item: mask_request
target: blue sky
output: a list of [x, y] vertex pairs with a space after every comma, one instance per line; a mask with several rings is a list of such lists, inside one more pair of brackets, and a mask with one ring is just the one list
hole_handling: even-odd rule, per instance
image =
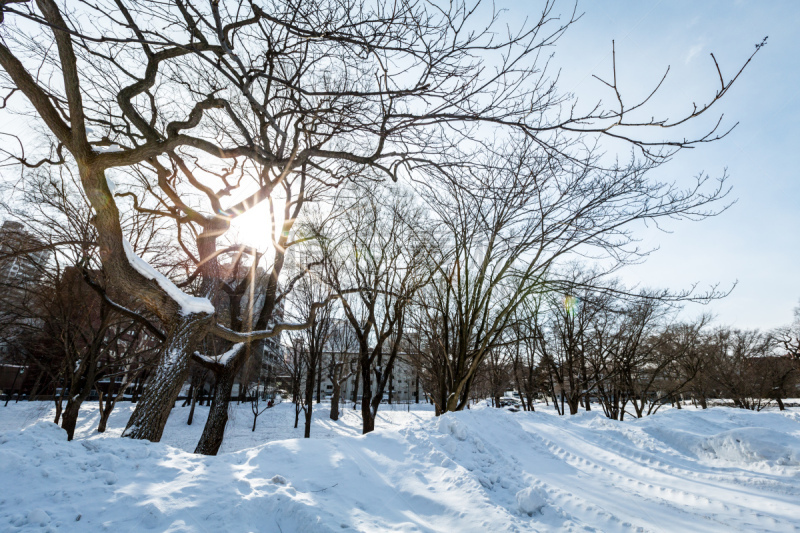
[[[769, 36], [767, 47], [763, 48], [712, 114], [697, 124], [705, 127], [722, 112], [728, 125], [739, 124], [726, 139], [681, 154], [659, 172], [659, 178], [681, 182], [703, 171], [717, 177], [727, 168], [735, 205], [717, 217], [700, 222], [678, 222], [666, 224], [669, 233], [648, 229], [640, 233], [645, 245], [659, 247], [644, 264], [628, 268], [622, 276], [627, 282], [656, 287], [686, 288], [697, 282], [702, 289], [719, 282], [722, 289], [739, 282], [729, 297], [705, 307], [689, 306], [686, 312], [691, 315], [710, 310], [719, 322], [745, 328], [769, 328], [789, 322], [800, 295], [800, 117], [800, 1], [682, 1], [638, 2], [622, 1], [582, 1], [577, 9], [584, 14], [555, 47], [555, 63], [562, 69], [560, 90], [570, 91], [588, 103], [600, 98], [609, 103], [614, 99], [592, 76], [611, 77], [611, 39], [616, 41], [618, 76], [631, 100], [653, 88], [668, 65], [671, 74], [651, 112], [672, 118], [691, 109], [692, 102], [701, 102], [715, 92], [720, 84], [710, 53], [714, 53], [726, 78], [733, 75], [765, 36]], [[511, 8], [513, 14], [527, 12], [535, 17], [539, 2], [515, 2]], [[573, 4], [561, 2], [555, 10], [567, 15]]]

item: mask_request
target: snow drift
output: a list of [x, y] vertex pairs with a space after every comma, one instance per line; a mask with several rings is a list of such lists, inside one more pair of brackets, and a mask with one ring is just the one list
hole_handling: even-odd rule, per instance
[[487, 408], [423, 420], [361, 436], [279, 441], [216, 457], [197, 456], [163, 444], [114, 438], [67, 441], [65, 432], [49, 422], [38, 422], [25, 429], [0, 432], [0, 530], [7, 531], [232, 531], [606, 531], [795, 531], [800, 521], [800, 418], [799, 414], [759, 413], [720, 408], [706, 411], [670, 411], [639, 421], [615, 422], [593, 412], [565, 418], [537, 413], [511, 413]]

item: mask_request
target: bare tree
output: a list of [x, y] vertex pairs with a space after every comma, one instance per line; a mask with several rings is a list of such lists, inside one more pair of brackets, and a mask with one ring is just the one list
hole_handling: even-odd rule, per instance
[[[22, 197], [5, 206], [6, 214], [26, 221], [22, 226], [27, 239], [20, 239], [13, 246], [5, 241], [2, 261], [14, 256], [27, 258], [27, 264], [37, 272], [29, 283], [20, 283], [18, 278], [3, 279], [5, 289], [1, 297], [6, 316], [16, 315], [14, 329], [42, 347], [28, 358], [32, 366], [49, 375], [52, 388], [68, 391], [66, 407], [62, 408], [63, 394], [55, 394], [57, 415], [69, 437], [73, 438], [80, 407], [94, 389], [100, 394], [101, 415], [98, 431], [104, 431], [109, 415], [129, 384], [150, 362], [163, 336], [159, 328], [136, 310], [135, 302], [120, 299], [124, 306], [110, 300], [105, 292], [103, 272], [99, 268], [96, 246], [96, 234], [91, 223], [92, 214], [86, 198], [75, 187], [67, 167], [60, 172], [38, 173], [27, 182]], [[154, 227], [142, 227], [141, 223], [152, 224], [152, 219], [142, 221], [136, 217], [127, 221], [144, 246], [152, 236]]]
[[322, 266], [322, 278], [341, 303], [343, 311], [357, 340], [362, 396], [363, 433], [373, 431], [375, 417], [403, 343], [408, 308], [419, 289], [428, 282], [430, 270], [427, 261], [430, 255], [429, 242], [418, 230], [418, 222], [423, 218], [422, 211], [409, 195], [393, 187], [384, 187], [371, 191], [361, 188], [351, 189], [355, 194], [352, 202], [344, 207], [341, 215], [329, 221], [326, 226], [314, 228]]
[[327, 290], [323, 284], [312, 281], [309, 277], [305, 277], [297, 283], [293, 296], [292, 303], [299, 320], [308, 322], [310, 326], [302, 331], [294, 333], [293, 345], [301, 347], [301, 355], [304, 359], [305, 374], [303, 378], [302, 402], [305, 419], [304, 437], [309, 439], [311, 429], [314, 391], [318, 386], [317, 380], [322, 367], [325, 350], [329, 343], [332, 332], [331, 312], [333, 304], [329, 304], [321, 308], [313, 314], [314, 304], [325, 299], [323, 292]]
[[[265, 8], [244, 0], [201, 4], [193, 0], [160, 2], [126, 1], [77, 2], [64, 9], [54, 0], [38, 0], [34, 3], [3, 3], [0, 60], [7, 89], [27, 99], [18, 106], [6, 106], [6, 111], [33, 111], [53, 143], [38, 159], [18, 149], [6, 152], [22, 166], [74, 162], [96, 216], [97, 241], [111, 296], [132, 295], [162, 322], [166, 336], [160, 359], [125, 430], [125, 436], [158, 441], [187, 374], [189, 358], [209, 332], [236, 344], [277, 336], [287, 325], [239, 333], [217, 323], [212, 302], [218, 289], [218, 241], [235, 217], [267, 198], [285, 179], [303, 167], [323, 181], [327, 176], [385, 175], [393, 178], [457, 158], [459, 142], [472, 139], [478, 124], [518, 130], [550, 156], [585, 144], [584, 135], [606, 137], [630, 143], [649, 161], [665, 161], [678, 149], [724, 136], [716, 127], [699, 138], [650, 141], [627, 132], [645, 127], [668, 131], [709, 110], [727, 91], [739, 73], [727, 81], [720, 75], [721, 86], [713, 96], [679, 120], [637, 120], [630, 115], [648, 101], [624, 106], [616, 80], [606, 83], [620, 104], [607, 110], [597, 106], [578, 116], [536, 60], [575, 19], [557, 20], [548, 1], [537, 19], [502, 32], [502, 13], [455, 1], [444, 8], [410, 0], [377, 3], [367, 8], [349, 0], [273, 0]], [[173, 221], [179, 233], [195, 235], [200, 298], [191, 298], [137, 257], [126, 245], [119, 209], [147, 209]], [[112, 194], [112, 173], [148, 175], [158, 207], [137, 205], [136, 195]], [[677, 200], [659, 204], [658, 213], [686, 214], [687, 198], [679, 194]], [[252, 191], [244, 200], [224, 205], [221, 199], [247, 183]], [[200, 450], [214, 450], [220, 429], [210, 430]], [[200, 211], [188, 198], [199, 194], [208, 204]], [[214, 417], [213, 426], [218, 429], [225, 416]], [[639, 175], [639, 164], [626, 173]], [[568, 161], [583, 159], [573, 152]], [[647, 210], [639, 218], [656, 216]]]
[[345, 320], [332, 318], [331, 332], [328, 342], [328, 350], [327, 376], [332, 386], [330, 420], [338, 420], [340, 409], [339, 404], [342, 400], [341, 393], [342, 386], [357, 373], [357, 355], [358, 347], [357, 340], [349, 324]]
[[794, 319], [791, 324], [776, 329], [772, 334], [773, 337], [785, 354], [787, 356], [795, 359], [800, 360], [800, 304], [794, 310]]
[[717, 384], [720, 397], [732, 400], [736, 407], [759, 411], [766, 407], [774, 397], [771, 377], [764, 364], [769, 354], [770, 346], [770, 337], [756, 330], [740, 330], [727, 327], [718, 327], [711, 333], [709, 341], [711, 345], [714, 369], [713, 376]]

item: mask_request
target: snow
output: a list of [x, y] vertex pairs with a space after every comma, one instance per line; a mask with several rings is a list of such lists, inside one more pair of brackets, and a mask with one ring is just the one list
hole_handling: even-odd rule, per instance
[[0, 409], [0, 531], [283, 531], [653, 531], [796, 531], [800, 520], [800, 412], [755, 412], [726, 408], [669, 410], [641, 420], [612, 421], [595, 412], [568, 417], [482, 408], [435, 418], [428, 406], [381, 406], [375, 433], [360, 436], [358, 412], [346, 407], [339, 422], [327, 420], [327, 404], [316, 405], [311, 439], [299, 439], [303, 428], [292, 429], [294, 406], [286, 402], [260, 415], [256, 433], [249, 432], [252, 421], [249, 405], [235, 406], [220, 456], [210, 458], [191, 454], [209, 409], [198, 406], [193, 426], [185, 426], [188, 408], [175, 407], [161, 443], [116, 438], [132, 409], [127, 403], [113, 413], [106, 435], [96, 435], [97, 407], [86, 405], [73, 442], [67, 442], [65, 432], [46, 420], [52, 416], [51, 403], [23, 402]]
[[94, 145], [94, 151], [102, 153], [111, 153], [122, 152], [126, 149], [117, 144], [112, 144], [110, 145]]
[[181, 311], [184, 316], [192, 314], [213, 314], [216, 310], [208, 298], [196, 297], [188, 295], [182, 291], [172, 282], [148, 263], [136, 254], [127, 239], [123, 239], [123, 246], [128, 260], [135, 270], [148, 279], [155, 280], [162, 289], [181, 307]]
[[243, 348], [245, 343], [237, 343], [232, 346], [228, 351], [220, 355], [216, 356], [210, 356], [199, 354], [197, 356], [206, 361], [212, 363], [216, 363], [224, 366]]

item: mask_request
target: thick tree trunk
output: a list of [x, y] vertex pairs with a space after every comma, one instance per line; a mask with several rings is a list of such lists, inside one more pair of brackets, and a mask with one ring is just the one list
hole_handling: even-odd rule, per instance
[[62, 421], [62, 428], [66, 430], [69, 441], [73, 440], [79, 413], [83, 398], [79, 395], [75, 397], [71, 396], [68, 400], [63, 412]]
[[580, 396], [576, 396], [571, 394], [567, 401], [570, 410], [570, 414], [573, 415], [577, 414], [580, 406]]
[[122, 436], [138, 439], [145, 439], [155, 442], [160, 441], [168, 418], [189, 372], [189, 357], [206, 332], [212, 316], [193, 314], [179, 319], [169, 332], [160, 355], [158, 365], [148, 379], [143, 394], [126, 426]]
[[699, 397], [700, 404], [703, 410], [708, 408], [706, 396], [702, 395]]
[[227, 424], [229, 408], [232, 392], [232, 388], [237, 375], [247, 362], [251, 353], [246, 345], [242, 345], [238, 353], [224, 366], [216, 374], [216, 381], [213, 394], [213, 400], [203, 432], [194, 453], [209, 455], [216, 455], [223, 441], [225, 428]]
[[334, 380], [333, 384], [333, 388], [331, 400], [330, 419], [336, 421], [339, 419], [339, 408], [340, 394], [341, 388], [337, 381]]
[[226, 366], [222, 371], [218, 373], [212, 403], [203, 432], [194, 453], [206, 455], [216, 455], [223, 441], [225, 428], [229, 418], [229, 406], [232, 394], [232, 389], [238, 370], [232, 366]]
[[784, 412], [785, 408], [784, 404], [780, 396], [776, 396], [776, 401], [779, 407], [779, 410]]

